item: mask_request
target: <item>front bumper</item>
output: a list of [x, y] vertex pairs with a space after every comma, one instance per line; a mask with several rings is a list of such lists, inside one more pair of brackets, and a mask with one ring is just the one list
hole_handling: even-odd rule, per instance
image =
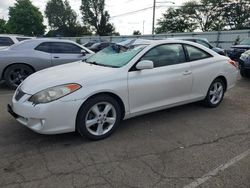
[[20, 123], [24, 125], [34, 131], [41, 134], [57, 134], [71, 132], [75, 132], [75, 126], [76, 118], [78, 111], [82, 104], [83, 104], [84, 100], [67, 101], [67, 102], [59, 100], [51, 102], [52, 103], [34, 105], [27, 99], [31, 96], [26, 94], [18, 102], [13, 96], [12, 104], [7, 106], [9, 113]]

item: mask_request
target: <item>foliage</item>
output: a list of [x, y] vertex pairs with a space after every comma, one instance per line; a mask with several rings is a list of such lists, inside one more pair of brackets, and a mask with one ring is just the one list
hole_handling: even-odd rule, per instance
[[6, 21], [4, 19], [0, 19], [0, 33], [4, 34], [9, 32], [8, 31], [8, 30]]
[[106, 11], [105, 10], [105, 0], [82, 0], [81, 13], [82, 11], [83, 18], [83, 22], [87, 25], [88, 25], [94, 29], [96, 34], [101, 36], [108, 35], [112, 35], [115, 33], [115, 29], [113, 25], [109, 22], [110, 16], [108, 12]]
[[226, 20], [227, 26], [229, 26], [230, 29], [239, 29], [237, 30], [244, 29], [250, 29], [250, 0], [230, 0], [228, 4], [225, 7], [225, 14], [224, 19]]
[[16, 0], [16, 2], [13, 7], [9, 7], [9, 16], [8, 27], [11, 33], [35, 36], [43, 35], [46, 27], [43, 24], [43, 16], [39, 9], [32, 4], [30, 0]]
[[169, 32], [184, 32], [193, 31], [196, 29], [203, 31], [214, 31], [232, 29], [250, 29], [250, 0], [195, 0], [191, 0], [191, 1], [184, 3], [184, 5], [178, 8], [169, 8], [166, 13], [163, 14], [162, 18], [158, 20], [158, 28], [156, 28], [156, 33]]
[[80, 24], [77, 20], [77, 16], [76, 12], [72, 9], [68, 1], [68, 0], [63, 1], [61, 0], [51, 0], [47, 2], [45, 13], [47, 20], [48, 18], [48, 23], [51, 29], [47, 34], [47, 36], [61, 36], [70, 37], [68, 36], [75, 37], [85, 35], [91, 35], [91, 32], [90, 32], [88, 27], [82, 26]]
[[225, 27], [226, 24], [223, 18], [224, 16], [224, 4], [227, 0], [201, 0], [199, 4], [197, 1], [192, 1], [185, 3], [183, 7], [182, 8], [184, 15], [185, 15], [190, 19], [197, 23], [199, 27], [202, 31], [206, 31], [221, 30]]
[[141, 32], [139, 30], [135, 30], [134, 32], [133, 30], [133, 35], [141, 35]]
[[178, 9], [170, 8], [166, 11], [168, 12], [162, 15], [164, 16], [162, 18], [158, 20], [158, 24], [156, 25], [160, 26], [156, 28], [156, 32], [157, 34], [161, 33], [172, 32], [190, 32], [194, 31], [197, 27], [197, 24], [185, 14], [184, 14], [182, 9]]

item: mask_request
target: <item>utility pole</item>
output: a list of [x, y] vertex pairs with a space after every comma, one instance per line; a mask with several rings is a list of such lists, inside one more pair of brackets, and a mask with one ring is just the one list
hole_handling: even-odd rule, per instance
[[143, 20], [143, 34], [144, 36], [144, 32], [145, 20]]
[[156, 3], [168, 3], [175, 4], [175, 2], [171, 1], [156, 2], [156, 0], [153, 0], [153, 13], [152, 28], [152, 35], [154, 35], [155, 25], [155, 17]]
[[154, 35], [155, 23], [155, 14], [156, 4], [156, 0], [153, 0], [153, 14], [152, 27], [152, 35]]

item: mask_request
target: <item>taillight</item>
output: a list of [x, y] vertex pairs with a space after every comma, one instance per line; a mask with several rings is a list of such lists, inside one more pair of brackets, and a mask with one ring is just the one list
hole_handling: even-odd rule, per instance
[[229, 63], [235, 67], [238, 68], [238, 66], [237, 62], [234, 61], [230, 59], [228, 62]]

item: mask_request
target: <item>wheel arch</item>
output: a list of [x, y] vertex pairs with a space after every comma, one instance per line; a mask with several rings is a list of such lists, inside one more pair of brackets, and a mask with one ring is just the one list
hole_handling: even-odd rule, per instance
[[4, 79], [4, 75], [7, 69], [12, 66], [15, 65], [25, 65], [29, 67], [35, 72], [36, 72], [35, 68], [29, 64], [25, 63], [14, 63], [12, 64], [11, 64], [5, 67], [2, 72], [1, 79]]
[[213, 81], [217, 79], [220, 79], [224, 82], [225, 86], [225, 93], [227, 91], [228, 83], [226, 77], [222, 75], [221, 75], [217, 77], [213, 80]]
[[[103, 95], [107, 95], [113, 98], [118, 102], [121, 107], [121, 109], [122, 114], [121, 115], [122, 119], [124, 118], [125, 114], [125, 105], [121, 97], [113, 92], [107, 91], [101, 91], [103, 92], [99, 92], [92, 95], [88, 97], [85, 101], [81, 106], [82, 107], [86, 102], [87, 101], [92, 98], [98, 96]], [[78, 111], [79, 113], [80, 108]]]

